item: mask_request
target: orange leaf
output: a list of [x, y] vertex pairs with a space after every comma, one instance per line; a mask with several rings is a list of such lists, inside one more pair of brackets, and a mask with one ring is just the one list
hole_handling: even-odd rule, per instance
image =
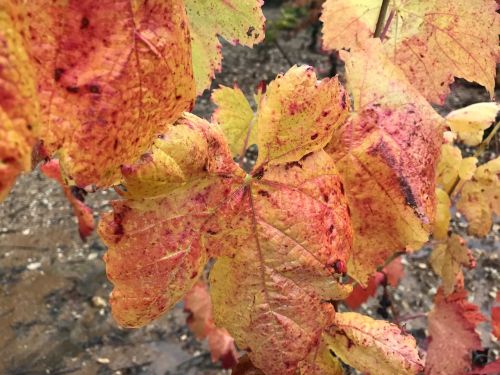
[[333, 157], [345, 183], [355, 233], [353, 255], [348, 266], [350, 275], [365, 286], [374, 269], [396, 251], [417, 249], [427, 241], [435, 213], [435, 172], [442, 139], [440, 128], [443, 120], [411, 85], [400, 70], [383, 54], [379, 40], [370, 40], [360, 49], [341, 53], [346, 62], [347, 79], [354, 101], [355, 113], [334, 135], [326, 149]]
[[67, 185], [63, 180], [59, 163], [59, 160], [54, 159], [40, 166], [40, 170], [48, 177], [58, 182], [62, 188], [66, 197], [72, 206], [74, 214], [78, 221], [79, 233], [82, 240], [89, 236], [93, 232], [95, 225], [92, 211], [77, 195], [73, 194], [72, 188]]
[[427, 354], [427, 361], [425, 371], [427, 375], [439, 374], [456, 375], [462, 375], [468, 372], [471, 367], [471, 351], [481, 349], [481, 339], [475, 331], [477, 324], [485, 320], [476, 305], [467, 302], [467, 293], [464, 289], [457, 291], [445, 298], [441, 288], [436, 295], [434, 309], [430, 312], [428, 317], [429, 325], [429, 344]]
[[31, 169], [31, 149], [35, 142], [34, 134], [37, 130], [39, 123], [38, 117], [39, 111], [36, 93], [35, 75], [30, 63], [22, 35], [29, 35], [28, 24], [21, 9], [12, 1], [1, 1], [0, 6], [0, 202], [4, 199], [20, 173]]
[[[500, 21], [495, 0], [454, 0], [412, 0], [406, 1], [390, 2], [388, 16], [386, 21], [387, 29], [384, 38], [384, 51], [391, 60], [404, 71], [409, 80], [429, 101], [442, 104], [450, 91], [449, 85], [453, 82], [454, 76], [477, 82], [486, 87], [492, 97], [494, 96], [495, 70], [498, 53], [498, 35], [500, 31]], [[328, 49], [353, 48], [367, 39], [372, 38], [382, 2], [378, 0], [329, 0], [325, 2], [322, 18], [324, 25], [324, 46]]]
[[153, 136], [179, 117], [183, 110], [189, 109], [195, 96], [195, 85], [193, 77], [187, 20], [183, 3], [176, 0], [157, 0], [145, 2], [132, 2], [128, 0], [80, 0], [58, 1], [41, 0], [24, 2], [32, 35], [31, 42], [32, 58], [36, 68], [43, 119], [42, 138], [45, 146], [51, 154], [58, 151], [63, 171], [79, 186], [88, 185], [109, 186], [120, 182], [120, 165], [134, 162], [152, 143]]

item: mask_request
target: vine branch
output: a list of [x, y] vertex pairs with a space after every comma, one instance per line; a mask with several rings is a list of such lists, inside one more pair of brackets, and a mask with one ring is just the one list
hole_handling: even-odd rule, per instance
[[389, 4], [390, 0], [383, 0], [381, 6], [376, 26], [374, 34], [374, 38], [378, 38], [380, 37], [385, 24], [385, 21]]

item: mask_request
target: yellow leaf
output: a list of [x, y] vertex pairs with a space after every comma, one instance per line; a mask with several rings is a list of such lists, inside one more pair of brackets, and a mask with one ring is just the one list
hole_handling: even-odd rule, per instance
[[109, 186], [120, 182], [120, 165], [132, 163], [152, 145], [154, 135], [162, 131], [192, 105], [195, 95], [195, 86], [192, 69], [189, 33], [183, 2], [176, 0], [155, 0], [144, 2], [125, 0], [106, 2], [94, 0], [78, 2], [40, 0], [24, 2], [33, 33], [30, 40], [33, 60], [36, 65], [43, 120], [42, 139], [50, 155], [58, 151], [63, 171], [79, 186], [94, 184], [98, 186]]
[[232, 88], [222, 86], [218, 89], [213, 91], [212, 98], [217, 107], [213, 115], [213, 121], [219, 124], [224, 133], [226, 139], [230, 146], [233, 156], [243, 155], [244, 151], [243, 149], [244, 145], [250, 146], [256, 143], [255, 131], [251, 131], [250, 127], [254, 118], [254, 113], [242, 91], [236, 86]]
[[458, 174], [461, 180], [471, 180], [477, 168], [476, 165], [478, 161], [478, 159], [474, 157], [467, 157], [462, 160], [459, 167]]
[[31, 150], [35, 141], [34, 134], [37, 130], [39, 124], [38, 113], [39, 109], [36, 94], [35, 76], [21, 33], [29, 35], [23, 12], [12, 2], [3, 0], [0, 4], [0, 202], [4, 199], [20, 173], [31, 169]]
[[459, 174], [459, 170], [462, 162], [462, 156], [461, 152], [459, 148], [450, 144], [443, 144], [441, 150], [441, 154], [438, 162], [437, 169], [437, 185], [446, 191], [450, 190], [454, 184]]
[[343, 375], [344, 373], [343, 367], [339, 359], [332, 354], [323, 335], [320, 342], [319, 346], [310, 353], [308, 358], [301, 364], [300, 371], [300, 375]]
[[452, 131], [458, 134], [459, 138], [467, 145], [472, 146], [476, 146], [480, 144], [483, 138], [484, 131], [494, 123], [497, 115], [500, 108], [499, 104], [492, 102], [486, 102], [484, 103], [478, 103], [453, 111], [446, 116], [447, 122]]
[[342, 361], [362, 372], [374, 375], [382, 375], [393, 374], [404, 375], [416, 374], [423, 370], [423, 363], [418, 354], [415, 339], [396, 325], [382, 320], [375, 320], [369, 317], [353, 312], [337, 313], [335, 317], [335, 323], [324, 336], [328, 345]]
[[463, 238], [456, 234], [452, 234], [444, 243], [438, 243], [433, 250], [430, 257], [430, 262], [436, 274], [441, 277], [443, 285], [443, 289], [445, 296], [451, 294], [454, 290], [458, 274], [461, 273], [461, 266], [465, 266], [471, 268], [475, 267], [475, 262], [471, 252], [468, 248]]
[[[453, 81], [454, 76], [477, 82], [486, 87], [493, 98], [494, 92], [496, 60], [498, 52], [498, 35], [500, 31], [500, 24], [495, 0], [458, 0], [454, 1], [442, 0], [396, 0], [390, 2], [388, 13], [393, 15], [384, 39], [384, 48], [388, 57], [404, 71], [410, 82], [417, 87], [429, 101], [442, 104], [450, 91], [449, 86]], [[330, 49], [354, 48], [359, 42], [373, 37], [382, 0], [326, 0], [322, 20], [324, 24], [324, 47]]]
[[448, 195], [444, 190], [437, 188], [436, 191], [437, 202], [436, 213], [436, 217], [434, 227], [433, 235], [435, 239], [442, 241], [448, 238], [449, 225], [451, 217], [450, 211], [451, 203], [450, 199]]
[[343, 51], [349, 87], [353, 97], [355, 114], [336, 131], [326, 149], [333, 157], [344, 181], [352, 215], [354, 230], [354, 242], [353, 255], [348, 266], [349, 274], [364, 285], [377, 267], [396, 251], [417, 249], [428, 239], [435, 213], [435, 169], [442, 140], [440, 126], [443, 120], [408, 81], [402, 72], [387, 59], [381, 50], [380, 41], [374, 39], [366, 43], [363, 50], [354, 49], [348, 53]]
[[264, 28], [265, 19], [261, 9], [263, 2], [259, 0], [184, 0], [189, 20], [192, 50], [194, 74], [198, 95], [208, 88], [216, 72], [220, 71], [222, 58], [221, 51], [222, 46], [216, 36], [220, 36], [235, 45], [239, 44], [250, 47], [262, 41], [265, 35]]
[[276, 164], [297, 161], [308, 153], [320, 150], [327, 144], [333, 133], [347, 118], [349, 111], [349, 100], [347, 95], [336, 77], [318, 81], [313, 69], [306, 66], [294, 66], [286, 74], [278, 76], [274, 81], [270, 83], [265, 94], [261, 100], [255, 126], [259, 153], [256, 165], [256, 169], [265, 164]]
[[482, 237], [488, 234], [492, 226], [492, 215], [500, 215], [500, 157], [486, 163], [477, 168], [472, 179], [464, 184], [457, 205], [457, 209], [464, 214], [469, 223], [468, 232], [471, 234]]

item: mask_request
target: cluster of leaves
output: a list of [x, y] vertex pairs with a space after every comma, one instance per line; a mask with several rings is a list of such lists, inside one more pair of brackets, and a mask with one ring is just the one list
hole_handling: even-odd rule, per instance
[[[339, 50], [346, 67], [347, 90], [334, 77], [319, 81], [311, 67], [294, 67], [255, 93], [256, 112], [238, 87], [221, 87], [212, 94], [218, 108], [210, 122], [188, 113], [197, 94], [207, 88], [222, 59], [217, 34], [233, 42], [250, 46], [264, 38], [264, 21], [259, 0], [33, 1], [10, 0], [0, 3], [0, 197], [4, 198], [19, 172], [31, 169], [32, 148], [49, 161], [42, 166], [44, 173], [60, 182], [80, 219], [80, 232], [84, 237], [94, 224], [81, 200], [81, 189], [115, 187], [123, 198], [112, 203], [113, 211], [102, 215], [98, 231], [109, 250], [105, 256], [108, 278], [115, 285], [110, 299], [115, 319], [125, 327], [140, 327], [163, 314], [184, 297], [194, 333], [209, 340], [214, 360], [221, 359], [230, 367], [237, 359], [234, 343], [248, 354], [234, 373], [297, 374], [342, 374], [342, 362], [364, 372], [375, 374], [444, 374], [462, 374], [470, 371], [470, 351], [482, 348], [474, 326], [485, 319], [466, 298], [460, 267], [474, 265], [461, 237], [448, 234], [451, 201], [458, 196], [457, 207], [468, 220], [470, 234], [485, 236], [490, 230], [493, 214], [498, 214], [500, 158], [476, 168], [477, 160], [463, 157], [451, 143], [455, 137], [483, 149], [482, 134], [496, 118], [497, 105], [489, 103], [456, 111], [444, 119], [430, 105], [443, 103], [455, 75], [482, 84], [493, 94], [500, 24], [494, 0], [458, 1], [390, 1], [326, 0], [322, 16], [325, 49]], [[395, 324], [356, 313], [335, 311], [333, 301], [346, 300], [346, 305], [355, 307], [382, 283], [396, 285], [399, 263], [385, 264], [397, 254], [419, 249], [433, 232], [436, 245], [430, 262], [444, 281], [429, 317], [430, 342], [426, 362], [419, 354], [414, 338]], [[258, 145], [258, 159], [250, 172], [236, 163], [251, 145]], [[209, 290], [199, 281], [210, 259], [215, 262], [209, 273]], [[479, 373], [495, 371], [493, 363]]]

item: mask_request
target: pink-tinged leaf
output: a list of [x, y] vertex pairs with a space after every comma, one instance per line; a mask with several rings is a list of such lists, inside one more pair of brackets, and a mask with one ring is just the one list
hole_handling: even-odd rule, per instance
[[184, 297], [184, 310], [189, 314], [187, 320], [188, 325], [198, 339], [203, 339], [207, 338], [213, 362], [221, 361], [223, 368], [229, 369], [236, 365], [238, 355], [234, 344], [234, 340], [229, 334], [226, 329], [217, 327], [213, 320], [211, 299], [209, 294], [207, 285], [203, 282], [199, 281], [193, 287]]
[[244, 355], [244, 356], [240, 358], [238, 363], [232, 370], [231, 374], [234, 375], [265, 375], [262, 371], [254, 366], [250, 359], [248, 355]]
[[91, 235], [95, 228], [95, 224], [92, 210], [82, 201], [80, 197], [74, 194], [71, 188], [64, 182], [59, 164], [59, 160], [53, 159], [46, 163], [41, 165], [40, 170], [48, 177], [58, 182], [63, 190], [66, 197], [72, 206], [74, 214], [78, 221], [79, 233], [82, 240]]
[[[384, 51], [391, 60], [404, 71], [409, 80], [429, 101], [442, 104], [450, 91], [449, 85], [453, 82], [454, 76], [477, 82], [486, 88], [493, 98], [494, 94], [496, 60], [498, 59], [498, 35], [500, 31], [500, 19], [496, 11], [498, 7], [495, 0], [454, 0], [409, 0], [409, 1], [390, 2], [385, 30], [382, 34]], [[328, 49], [352, 49], [364, 41], [373, 37], [382, 2], [378, 0], [326, 0], [322, 19], [324, 26], [324, 46]]]
[[221, 52], [222, 46], [218, 39], [219, 35], [234, 45], [238, 44], [250, 47], [264, 40], [264, 25], [265, 19], [261, 8], [263, 4], [263, 0], [184, 0], [189, 20], [194, 74], [198, 95], [208, 88], [216, 72], [221, 71], [222, 56]]
[[409, 375], [420, 373], [423, 369], [423, 362], [419, 356], [415, 339], [396, 325], [382, 320], [375, 320], [369, 317], [353, 312], [336, 314], [334, 324], [324, 335], [325, 340], [330, 349], [344, 362], [360, 371], [374, 375], [393, 374]]
[[204, 244], [211, 227], [218, 219], [214, 214], [228, 198], [232, 189], [238, 189], [243, 177], [237, 173], [229, 150], [218, 130], [206, 122], [193, 116], [187, 116], [156, 140], [151, 153], [145, 156], [136, 165], [123, 167], [127, 200], [113, 201], [113, 212], [103, 215], [98, 231], [109, 249], [105, 257], [108, 277], [115, 287], [110, 298], [114, 316], [121, 325], [129, 327], [141, 326], [160, 316], [184, 296], [197, 281], [205, 265], [208, 255]]
[[39, 125], [39, 108], [36, 93], [35, 73], [28, 56], [27, 49], [22, 36], [29, 36], [28, 24], [21, 8], [14, 1], [2, 1], [0, 3], [0, 202], [6, 197], [19, 174], [31, 170], [31, 152]]
[[44, 145], [51, 154], [57, 151], [65, 174], [79, 186], [89, 185], [108, 186], [120, 182], [120, 165], [133, 163], [151, 145], [154, 135], [162, 131], [192, 105], [195, 94], [187, 18], [182, 0], [157, 0], [142, 2], [132, 2], [128, 0], [81, 0], [58, 1], [25, 1], [31, 33], [30, 46], [38, 77], [39, 94], [43, 118], [42, 138]]
[[430, 312], [428, 318], [429, 326], [429, 342], [427, 354], [425, 373], [427, 375], [441, 374], [452, 375], [462, 375], [467, 373], [471, 368], [471, 351], [482, 349], [480, 337], [475, 331], [477, 324], [483, 322], [485, 319], [481, 314], [477, 306], [467, 301], [467, 293], [464, 289], [456, 291], [446, 298], [440, 288], [435, 298], [435, 304], [434, 309]]
[[372, 40], [364, 44], [363, 48], [341, 53], [345, 60], [349, 88], [353, 96], [355, 113], [335, 132], [326, 150], [334, 159], [343, 179], [351, 213], [355, 233], [353, 255], [348, 265], [349, 274], [365, 286], [374, 270], [396, 251], [417, 249], [427, 241], [435, 214], [435, 171], [442, 141], [441, 125], [443, 120], [411, 85], [400, 70], [383, 54], [379, 40]]

